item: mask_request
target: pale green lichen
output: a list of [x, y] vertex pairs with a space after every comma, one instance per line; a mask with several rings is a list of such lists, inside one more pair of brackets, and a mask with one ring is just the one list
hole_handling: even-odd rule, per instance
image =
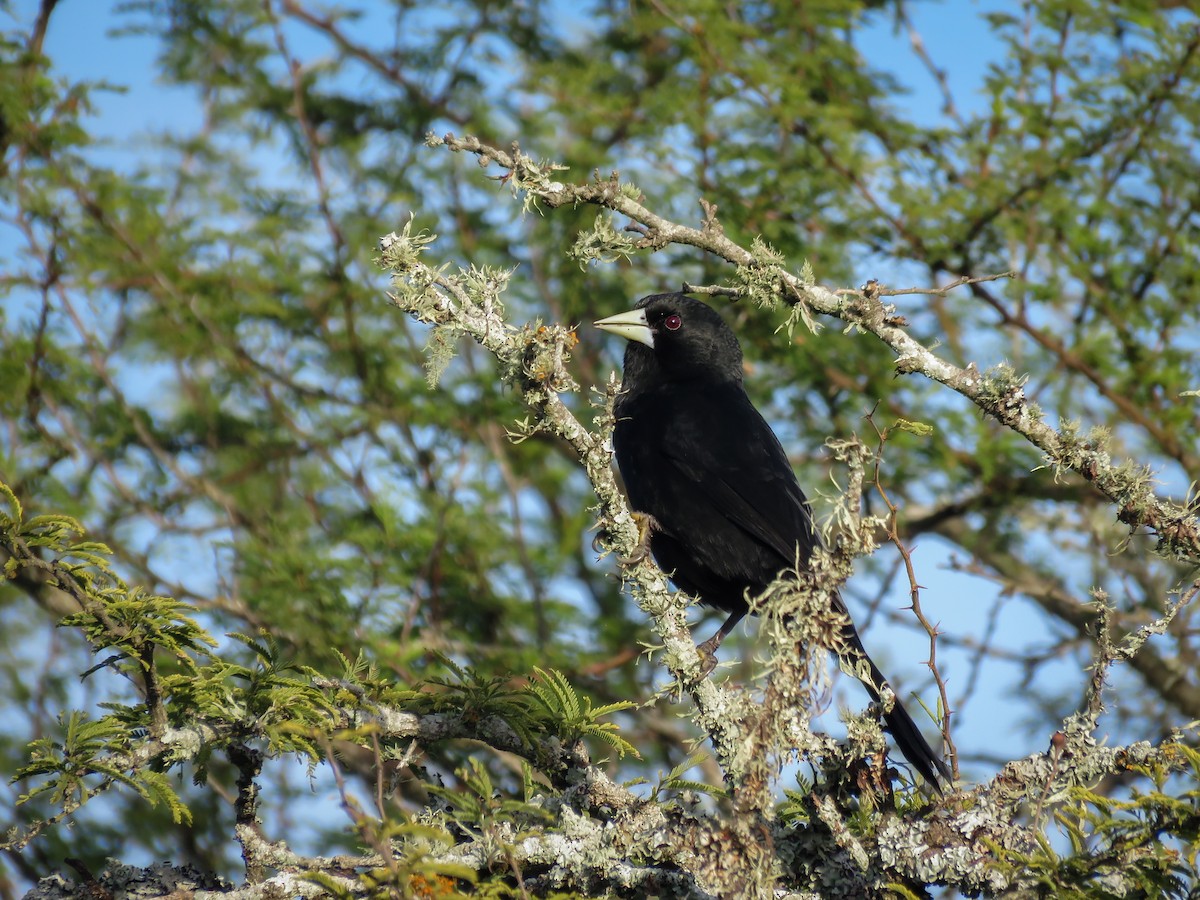
[[579, 264], [581, 269], [586, 270], [590, 262], [605, 264], [629, 258], [636, 248], [636, 241], [615, 228], [611, 216], [602, 213], [597, 215], [593, 228], [580, 232], [574, 244], [568, 251], [568, 255]]
[[455, 342], [449, 338], [443, 330], [438, 329], [432, 332], [424, 348], [426, 355], [425, 369], [427, 384], [431, 390], [437, 387], [445, 370], [456, 354]]
[[377, 261], [381, 267], [397, 274], [405, 274], [418, 264], [421, 254], [429, 244], [436, 240], [436, 236], [423, 229], [413, 232], [413, 228], [415, 216], [410, 216], [408, 222], [404, 225], [399, 234], [392, 232], [379, 239], [380, 256]]
[[508, 184], [514, 197], [520, 197], [523, 193], [522, 204], [522, 213], [526, 214], [532, 209], [536, 209], [540, 194], [561, 194], [566, 188], [563, 183], [552, 179], [552, 173], [569, 170], [568, 166], [548, 161], [536, 161], [514, 145], [512, 157], [514, 165], [508, 178]]

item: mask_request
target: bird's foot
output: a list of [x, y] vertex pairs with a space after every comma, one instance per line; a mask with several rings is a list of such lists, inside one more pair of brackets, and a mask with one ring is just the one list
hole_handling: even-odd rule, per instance
[[714, 634], [714, 637], [698, 645], [696, 649], [701, 661], [701, 678], [706, 678], [715, 668], [718, 662], [716, 654], [716, 650], [720, 642]]
[[645, 560], [650, 552], [650, 540], [652, 532], [660, 527], [657, 520], [650, 514], [633, 511], [632, 515], [638, 527], [638, 541], [633, 552], [627, 556], [618, 556], [618, 562], [623, 566], [633, 566]]

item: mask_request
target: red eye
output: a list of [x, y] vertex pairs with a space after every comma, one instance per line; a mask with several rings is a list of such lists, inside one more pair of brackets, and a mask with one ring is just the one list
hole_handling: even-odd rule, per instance
[[663, 321], [664, 326], [669, 330], [674, 331], [679, 329], [682, 325], [682, 318], [677, 314], [670, 314]]

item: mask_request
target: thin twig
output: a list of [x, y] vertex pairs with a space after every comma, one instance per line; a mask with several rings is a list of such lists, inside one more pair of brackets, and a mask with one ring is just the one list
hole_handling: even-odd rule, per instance
[[937, 649], [938, 627], [927, 618], [922, 609], [920, 601], [921, 587], [917, 580], [910, 550], [899, 537], [899, 516], [898, 509], [883, 486], [881, 478], [882, 453], [891, 429], [880, 429], [874, 419], [874, 409], [865, 416], [880, 440], [873, 467], [873, 485], [888, 509], [887, 524], [887, 537], [901, 555], [910, 587], [910, 607], [919, 623], [929, 637], [929, 656], [926, 664], [932, 674], [939, 693], [942, 712], [941, 732], [950, 756], [955, 778], [958, 779], [958, 754], [951, 732], [952, 711], [950, 706], [946, 685], [937, 664]]
[[914, 287], [899, 289], [881, 289], [877, 291], [878, 296], [925, 295], [935, 295], [942, 296], [959, 287], [1002, 279], [1016, 278], [1016, 273], [1012, 270], [1001, 273], [982, 276], [964, 276], [941, 287], [935, 288], [920, 288]]

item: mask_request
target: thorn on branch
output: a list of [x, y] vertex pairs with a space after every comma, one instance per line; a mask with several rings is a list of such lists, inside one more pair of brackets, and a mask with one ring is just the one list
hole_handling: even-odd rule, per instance
[[703, 230], [706, 235], [724, 235], [724, 231], [723, 227], [718, 220], [716, 214], [719, 207], [700, 197], [698, 201], [703, 211]]

